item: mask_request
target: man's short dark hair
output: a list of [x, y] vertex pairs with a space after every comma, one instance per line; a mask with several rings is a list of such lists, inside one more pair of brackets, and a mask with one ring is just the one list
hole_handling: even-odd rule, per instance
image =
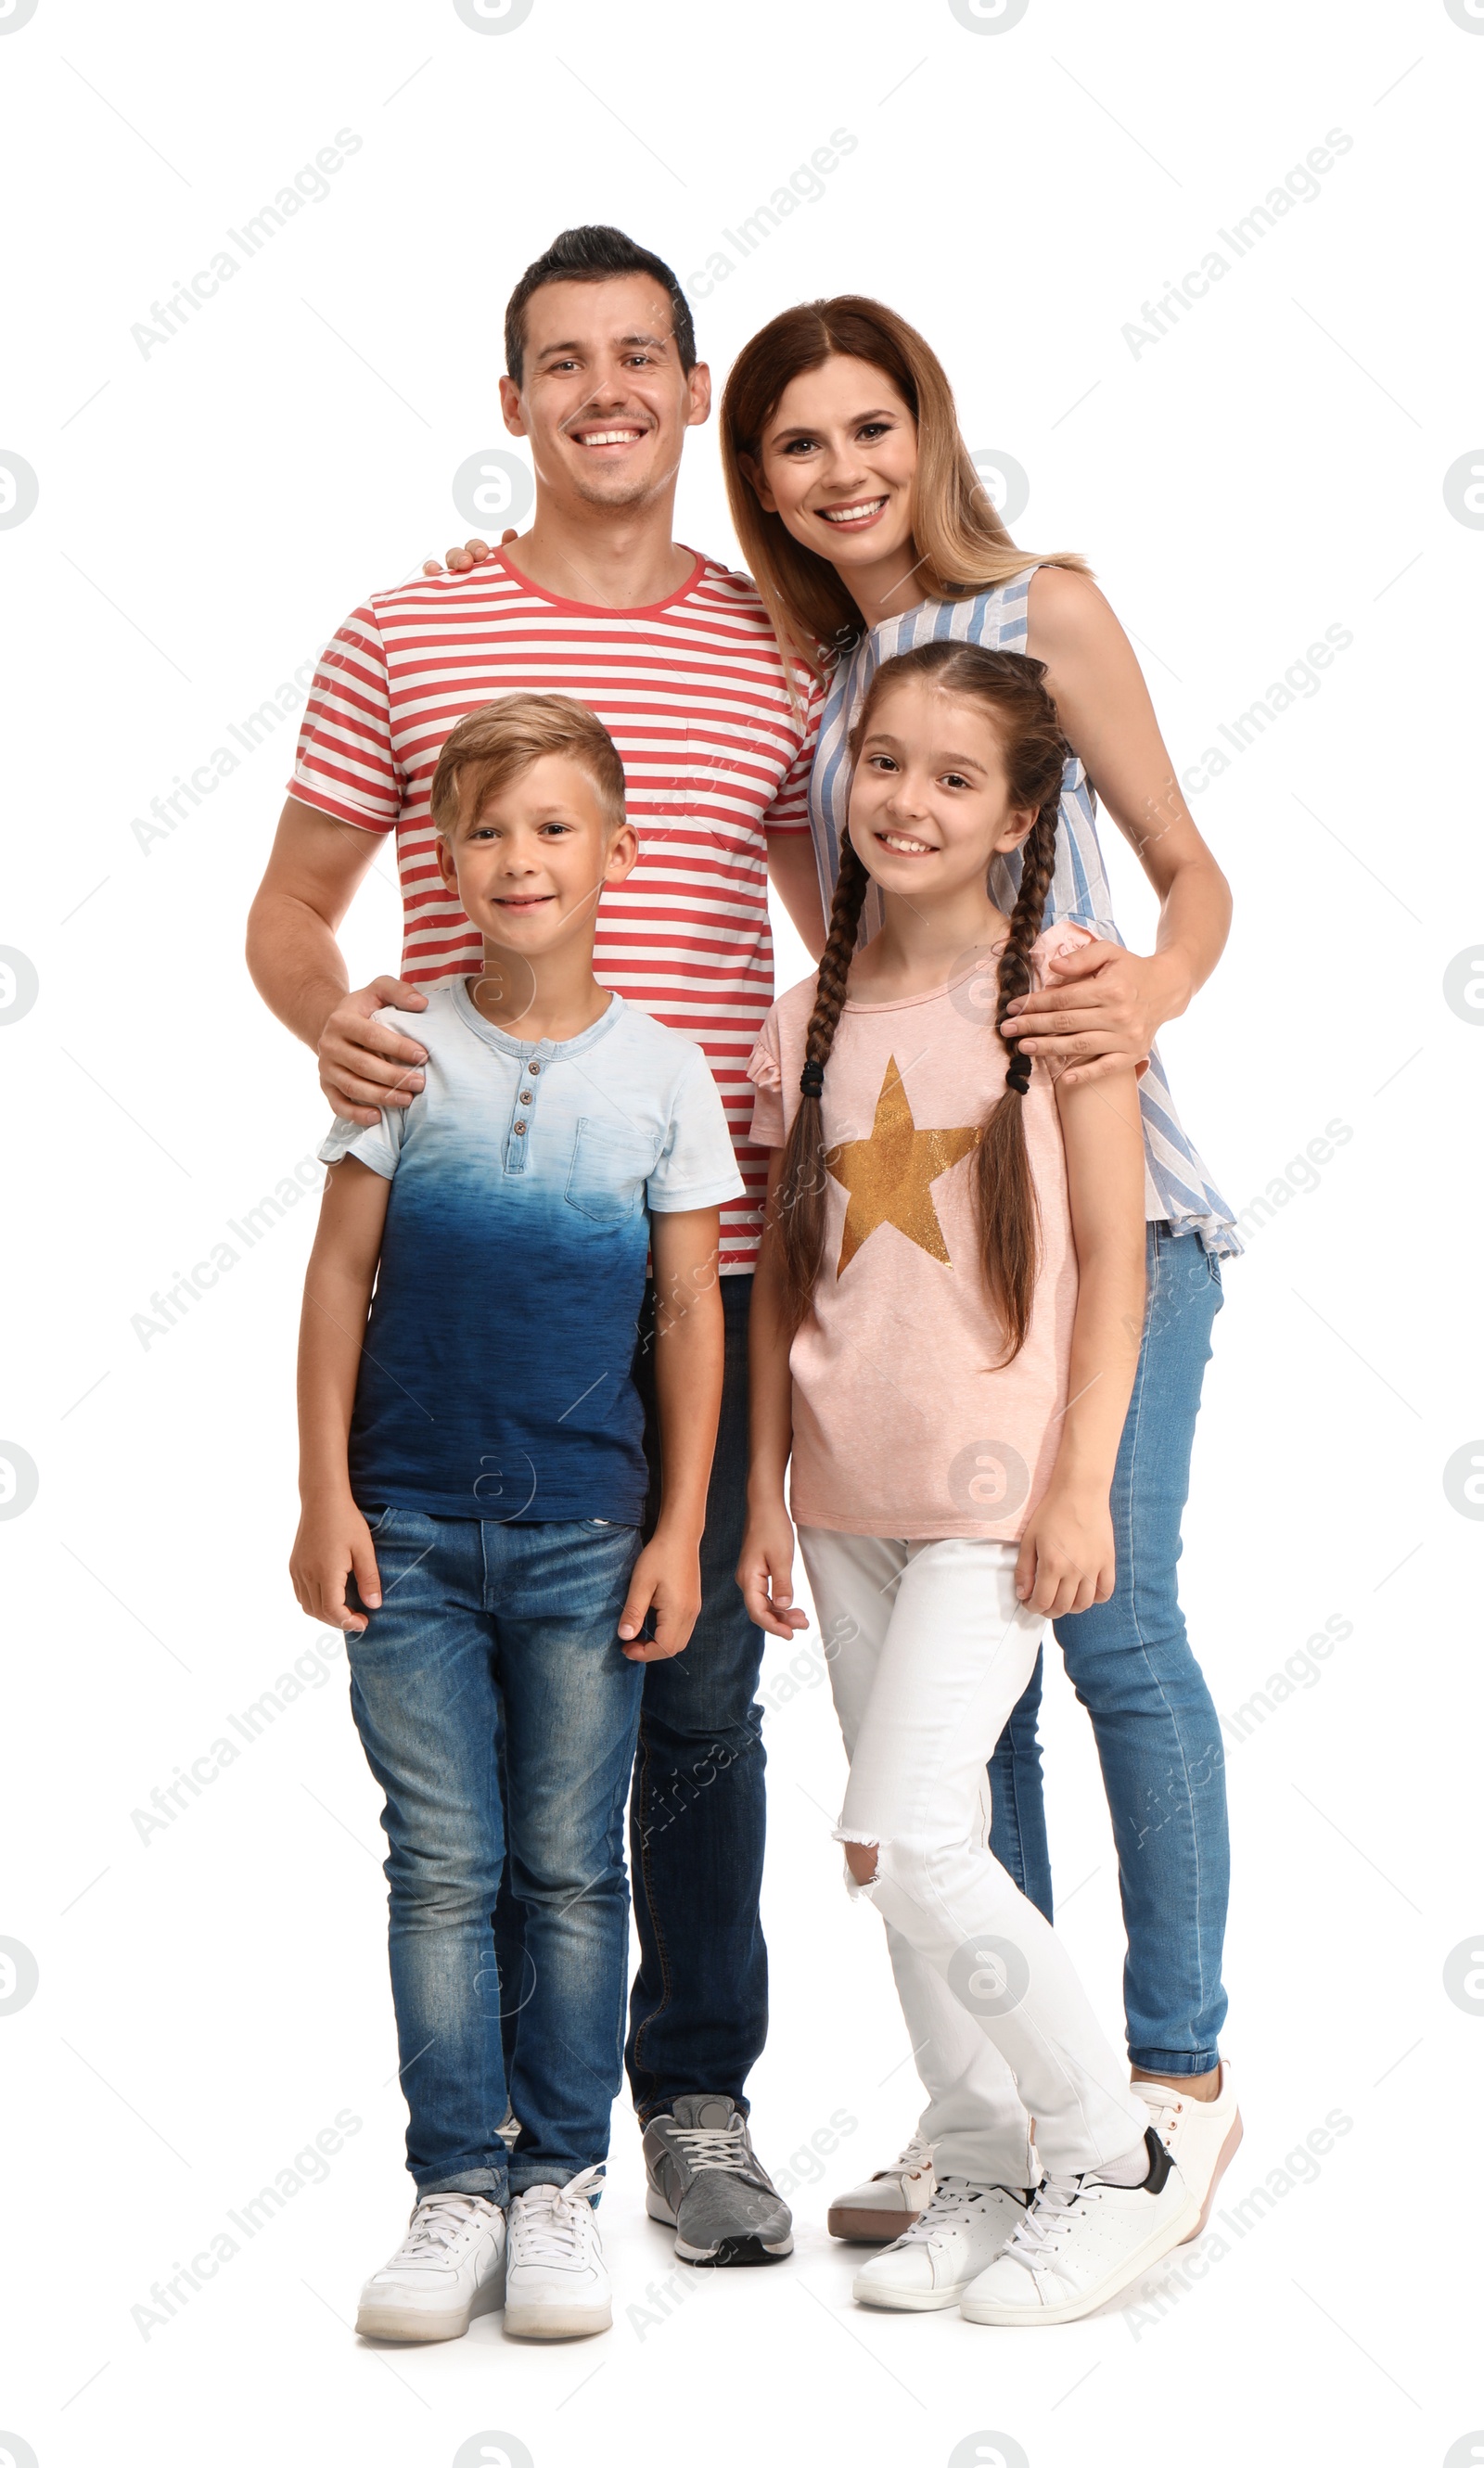
[[545, 253], [527, 267], [511, 296], [505, 317], [506, 371], [518, 389], [522, 385], [526, 340], [525, 312], [530, 299], [539, 287], [557, 282], [602, 282], [632, 273], [652, 278], [670, 297], [674, 336], [682, 370], [688, 375], [696, 362], [694, 324], [689, 305], [671, 266], [614, 227], [596, 225], [571, 228], [559, 234]]

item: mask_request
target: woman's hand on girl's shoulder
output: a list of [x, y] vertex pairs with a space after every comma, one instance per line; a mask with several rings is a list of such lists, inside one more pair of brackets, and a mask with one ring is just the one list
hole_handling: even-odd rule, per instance
[[1085, 1610], [1111, 1597], [1115, 1576], [1114, 1534], [1107, 1493], [1096, 1497], [1053, 1483], [1033, 1514], [1023, 1536], [1016, 1571], [1016, 1591], [1025, 1609], [1054, 1618]]
[[1142, 1073], [1158, 1029], [1183, 1007], [1157, 955], [1150, 959], [1097, 937], [1048, 959], [1044, 985], [1011, 1003], [1005, 1016], [1022, 1028], [1022, 1050], [1045, 1061], [1054, 1077], [1069, 1085], [1100, 1078], [1131, 1063]]
[[742, 1593], [749, 1617], [767, 1634], [788, 1639], [810, 1624], [804, 1611], [793, 1605], [792, 1579], [794, 1534], [786, 1505], [781, 1498], [764, 1508], [749, 1506], [743, 1543], [737, 1569], [737, 1582]]

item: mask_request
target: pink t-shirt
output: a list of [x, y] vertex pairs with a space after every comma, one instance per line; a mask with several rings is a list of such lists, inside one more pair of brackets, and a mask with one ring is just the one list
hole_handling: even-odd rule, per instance
[[[1005, 1339], [983, 1285], [972, 1181], [978, 1128], [1003, 1088], [1008, 1054], [993, 1029], [995, 971], [980, 962], [933, 994], [886, 1003], [846, 1001], [825, 1075], [822, 1117], [830, 1159], [825, 1256], [813, 1308], [793, 1340], [792, 1515], [796, 1524], [908, 1540], [966, 1537], [1018, 1540], [1052, 1474], [1063, 1406], [1078, 1279], [1059, 1117], [1051, 1076], [1038, 1060], [1021, 1105], [1040, 1220], [1040, 1264], [1028, 1339], [1012, 1364], [996, 1369]], [[757, 1086], [751, 1136], [762, 1147], [782, 1147], [798, 1106], [805, 1036], [816, 995], [812, 977], [792, 989], [768, 1012], [747, 1070]], [[1062, 922], [1041, 937], [1031, 957], [1037, 985], [1046, 959], [1092, 939], [1083, 928]]]

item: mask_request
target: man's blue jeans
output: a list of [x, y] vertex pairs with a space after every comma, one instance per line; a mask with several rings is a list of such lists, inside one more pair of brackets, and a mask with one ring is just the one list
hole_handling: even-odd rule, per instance
[[[622, 1833], [645, 1670], [623, 1657], [615, 1632], [640, 1542], [637, 1528], [591, 1521], [496, 1523], [391, 1508], [371, 1520], [384, 1600], [361, 1636], [348, 1638], [353, 1709], [371, 1768], [386, 1794], [391, 1969], [402, 2087], [409, 2105], [408, 2164], [419, 2191], [482, 2190], [500, 2202], [537, 2182], [561, 2182], [606, 2157], [611, 2105], [620, 2088], [628, 1916]], [[524, 1945], [507, 2083], [492, 1914], [505, 1867], [524, 1918]], [[522, 2129], [510, 2161], [499, 2132], [510, 2095]]]
[[[631, 1989], [627, 2061], [635, 2108], [644, 2122], [687, 2092], [724, 2092], [745, 2113], [744, 2080], [765, 2043], [768, 2017], [766, 1952], [759, 1913], [765, 1830], [765, 1759], [757, 1687], [765, 1640], [749, 1617], [734, 1576], [744, 1531], [748, 1445], [747, 1320], [753, 1279], [743, 1274], [720, 1279], [725, 1326], [725, 1382], [701, 1547], [702, 1609], [685, 1653], [647, 1666], [630, 1814], [631, 1868], [641, 1959]], [[653, 1400], [652, 1296], [642, 1320], [633, 1376], [646, 1406], [651, 1474], [651, 1515], [657, 1507], [657, 1451]]]
[[[1214, 1705], [1188, 1641], [1176, 1589], [1180, 1521], [1211, 1329], [1221, 1301], [1220, 1264], [1191, 1236], [1153, 1223], [1149, 1227], [1147, 1324], [1111, 1493], [1118, 1565], [1115, 1591], [1107, 1602], [1054, 1624], [1068, 1675], [1091, 1720], [1112, 1820], [1128, 1944], [1125, 1998], [1130, 2063], [1150, 2072], [1197, 2076], [1215, 2067], [1226, 2002], [1221, 1976], [1229, 1873], [1223, 1749]], [[1053, 1910], [1037, 1724], [1041, 1680], [1040, 1661], [991, 1761], [992, 1849], [1049, 1921]]]

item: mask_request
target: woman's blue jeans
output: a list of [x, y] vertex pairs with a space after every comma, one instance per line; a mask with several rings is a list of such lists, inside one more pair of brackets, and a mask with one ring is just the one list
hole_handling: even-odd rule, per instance
[[[1223, 1748], [1212, 1699], [1189, 1645], [1177, 1596], [1176, 1571], [1194, 1434], [1214, 1317], [1221, 1303], [1220, 1266], [1193, 1235], [1176, 1235], [1163, 1223], [1149, 1226], [1146, 1328], [1112, 1489], [1117, 1562], [1116, 1589], [1107, 1602], [1054, 1623], [1067, 1674], [1091, 1721], [1112, 1820], [1128, 1944], [1125, 1999], [1130, 2062], [1149, 2072], [1197, 2076], [1214, 2068], [1226, 2003], [1221, 1974], [1229, 1876]], [[1042, 1665], [1007, 1724], [989, 1770], [993, 1795], [992, 1849], [1049, 1921], [1053, 1908], [1038, 1731]]]

